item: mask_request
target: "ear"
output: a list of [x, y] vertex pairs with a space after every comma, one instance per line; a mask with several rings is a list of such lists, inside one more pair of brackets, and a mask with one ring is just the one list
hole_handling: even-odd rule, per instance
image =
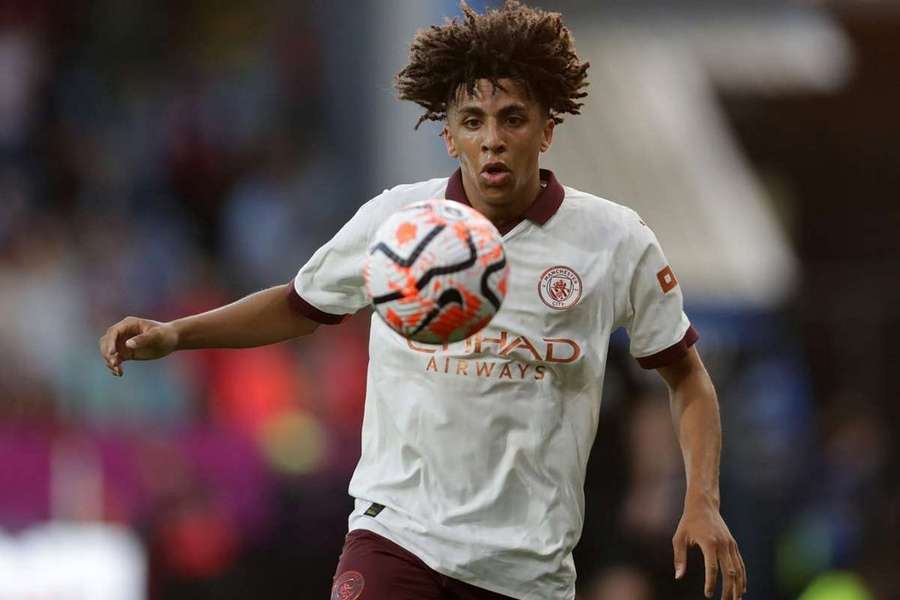
[[554, 129], [556, 124], [554, 118], [548, 118], [545, 126], [542, 132], [542, 140], [540, 148], [541, 152], [546, 152], [550, 147], [552, 143]]
[[457, 149], [451, 133], [448, 126], [445, 124], [442, 130], [441, 135], [445, 143], [448, 155], [455, 160], [459, 157], [459, 153]]

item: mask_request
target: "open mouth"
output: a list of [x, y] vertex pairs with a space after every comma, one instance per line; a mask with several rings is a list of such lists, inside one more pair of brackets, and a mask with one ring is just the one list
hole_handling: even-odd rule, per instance
[[504, 163], [498, 162], [487, 163], [482, 169], [481, 174], [482, 179], [487, 185], [496, 186], [503, 185], [509, 181], [511, 177], [511, 171]]
[[498, 162], [492, 162], [484, 166], [481, 173], [487, 173], [493, 175], [510, 171], [508, 167], [504, 163]]

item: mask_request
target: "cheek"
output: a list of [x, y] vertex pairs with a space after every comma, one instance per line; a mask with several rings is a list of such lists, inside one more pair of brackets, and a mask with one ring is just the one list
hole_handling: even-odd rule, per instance
[[454, 138], [456, 151], [460, 156], [461, 159], [468, 156], [478, 157], [480, 150], [480, 143], [474, 134], [469, 133], [457, 136]]
[[529, 135], [524, 137], [518, 147], [521, 159], [529, 164], [539, 161], [539, 155], [544, 143], [543, 136], [539, 133], [536, 135]]

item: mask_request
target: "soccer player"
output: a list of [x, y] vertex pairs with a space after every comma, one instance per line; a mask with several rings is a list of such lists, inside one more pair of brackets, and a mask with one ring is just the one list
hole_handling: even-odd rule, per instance
[[438, 196], [468, 204], [487, 216], [502, 233], [511, 271], [506, 300], [488, 328], [466, 341], [438, 348], [409, 342], [373, 316], [361, 457], [349, 487], [355, 506], [334, 580], [332, 600], [412, 600], [512, 598], [540, 600], [575, 598], [575, 573], [572, 556], [583, 523], [585, 466], [596, 430], [609, 335], [620, 326], [629, 332], [631, 352], [643, 367], [657, 370], [669, 387], [673, 417], [684, 456], [687, 483], [683, 514], [673, 538], [675, 578], [685, 574], [687, 546], [700, 546], [706, 565], [705, 594], [711, 598], [721, 569], [724, 599], [739, 599], [746, 590], [746, 573], [739, 550], [719, 512], [718, 474], [721, 434], [716, 392], [693, 345], [698, 337], [685, 315], [680, 287], [652, 232], [631, 209], [565, 186], [538, 164], [564, 114], [578, 114], [589, 65], [579, 60], [559, 15], [510, 2], [480, 15], [463, 4], [464, 17], [418, 32], [411, 45], [410, 62], [397, 77], [399, 95], [424, 107], [423, 119], [443, 121], [443, 143], [460, 168], [449, 177], [394, 187], [371, 200], [304, 265], [291, 283], [261, 291], [222, 308], [165, 323], [131, 316], [112, 326], [98, 342], [109, 370], [121, 377], [124, 361], [156, 359], [183, 349], [260, 346], [312, 333], [320, 324], [332, 325], [367, 306], [361, 266], [375, 228], [399, 207]]

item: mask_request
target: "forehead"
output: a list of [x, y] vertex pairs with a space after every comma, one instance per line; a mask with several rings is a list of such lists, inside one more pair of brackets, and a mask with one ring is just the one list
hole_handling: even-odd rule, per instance
[[521, 82], [506, 78], [500, 78], [496, 87], [489, 79], [479, 79], [476, 83], [474, 90], [471, 94], [461, 85], [448, 108], [452, 110], [462, 110], [468, 108], [479, 108], [485, 111], [498, 110], [510, 105], [516, 104], [523, 105], [526, 109], [539, 108], [538, 102], [529, 95], [526, 87]]

